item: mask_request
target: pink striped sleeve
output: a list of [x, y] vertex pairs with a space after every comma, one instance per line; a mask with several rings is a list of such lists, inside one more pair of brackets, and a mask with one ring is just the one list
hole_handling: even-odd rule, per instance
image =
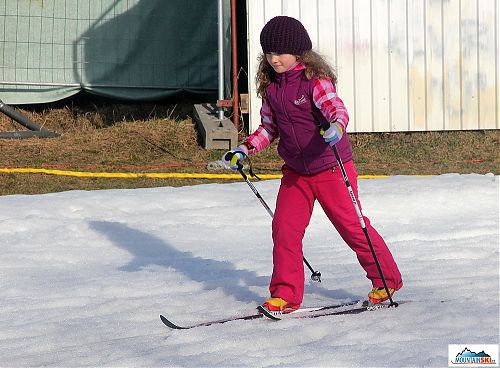
[[330, 79], [314, 79], [313, 96], [313, 100], [316, 106], [322, 113], [329, 122], [337, 121], [342, 125], [345, 132], [349, 121], [349, 116], [346, 108], [342, 100], [338, 97], [335, 86], [333, 84]]
[[250, 144], [254, 148], [249, 150], [249, 154], [253, 154], [261, 151], [270, 145], [278, 135], [278, 131], [274, 114], [269, 103], [264, 99], [260, 113], [261, 115], [261, 123], [257, 130], [248, 137], [245, 141]]

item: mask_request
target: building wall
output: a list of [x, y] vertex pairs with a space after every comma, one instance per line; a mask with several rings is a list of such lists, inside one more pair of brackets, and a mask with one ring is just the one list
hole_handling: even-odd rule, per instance
[[250, 132], [260, 124], [259, 112], [261, 103], [255, 94], [256, 59], [261, 50], [259, 40], [260, 30], [267, 21], [277, 15], [288, 15], [301, 20], [310, 34], [315, 50], [327, 57], [339, 74], [338, 91], [350, 113], [349, 132], [387, 132], [500, 129], [500, 37], [499, 32], [500, 0], [248, 0], [248, 12], [250, 120]]

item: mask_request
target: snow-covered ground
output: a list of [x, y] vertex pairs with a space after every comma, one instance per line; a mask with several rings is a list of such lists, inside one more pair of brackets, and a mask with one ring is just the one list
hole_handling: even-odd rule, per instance
[[[158, 318], [161, 312], [182, 325], [251, 311], [268, 296], [267, 288], [272, 266], [272, 249], [270, 217], [244, 182], [186, 187], [125, 190], [75, 191], [43, 195], [0, 196], [0, 367], [39, 366], [100, 366], [253, 367], [286, 366], [293, 367], [448, 366], [448, 344], [499, 344], [499, 177], [491, 175], [467, 175], [449, 174], [434, 177], [397, 177], [360, 181], [360, 194], [364, 212], [387, 241], [403, 274], [405, 287], [394, 296], [396, 301], [410, 301], [395, 309], [360, 314], [273, 322], [269, 320], [242, 321], [181, 331], [167, 329]], [[364, 298], [371, 287], [351, 250], [343, 243], [318, 205], [304, 240], [304, 253], [309, 262], [324, 275], [321, 285], [306, 279], [305, 307]], [[254, 183], [273, 209], [279, 180]]]

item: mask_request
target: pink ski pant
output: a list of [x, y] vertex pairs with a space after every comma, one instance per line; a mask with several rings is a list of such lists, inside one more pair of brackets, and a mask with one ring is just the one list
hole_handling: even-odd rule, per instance
[[[300, 175], [285, 166], [277, 199], [276, 208], [272, 225], [272, 233], [274, 245], [273, 252], [273, 263], [274, 267], [269, 289], [272, 297], [279, 297], [291, 303], [301, 304], [304, 292], [304, 271], [302, 247], [302, 241], [311, 217], [315, 200], [319, 202], [328, 217], [343, 239], [355, 253], [361, 266], [366, 272], [367, 278], [371, 280], [373, 287], [384, 287], [369, 246], [350, 197], [339, 167], [310, 176]], [[380, 265], [389, 288], [399, 289], [402, 284], [401, 275], [391, 253], [383, 239], [371, 225], [368, 218], [364, 217], [365, 224]], [[343, 163], [360, 208], [362, 208], [358, 198], [357, 175], [353, 161]]]

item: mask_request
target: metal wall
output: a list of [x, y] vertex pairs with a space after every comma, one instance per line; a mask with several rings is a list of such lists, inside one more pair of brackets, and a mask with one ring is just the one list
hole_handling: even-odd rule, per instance
[[500, 39], [499, 32], [500, 0], [252, 0], [248, 0], [250, 132], [260, 124], [260, 100], [256, 97], [254, 80], [257, 56], [261, 51], [259, 40], [260, 31], [265, 23], [274, 16], [282, 14], [299, 18], [308, 30], [315, 49], [327, 57], [337, 71], [339, 79], [338, 90], [350, 113], [349, 132], [383, 132], [500, 129]]

